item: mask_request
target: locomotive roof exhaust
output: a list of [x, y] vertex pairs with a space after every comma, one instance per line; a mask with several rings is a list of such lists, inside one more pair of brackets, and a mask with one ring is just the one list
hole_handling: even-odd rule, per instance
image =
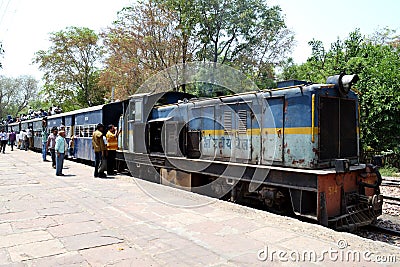
[[343, 73], [339, 74], [341, 75], [336, 75], [328, 77], [326, 83], [329, 84], [334, 84], [336, 89], [338, 90], [341, 95], [347, 95], [351, 88], [351, 86], [359, 80], [359, 76], [356, 74], [350, 75], [346, 75]]

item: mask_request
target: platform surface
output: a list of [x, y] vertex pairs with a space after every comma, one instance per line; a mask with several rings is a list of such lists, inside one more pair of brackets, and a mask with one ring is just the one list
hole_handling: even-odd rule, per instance
[[70, 161], [65, 162], [64, 177], [56, 176], [50, 162], [42, 162], [40, 154], [30, 151], [10, 151], [8, 146], [5, 154], [0, 154], [0, 266], [336, 266], [340, 264], [346, 266], [400, 266], [400, 248], [383, 243], [364, 239], [351, 234], [338, 232], [319, 226], [222, 201], [121, 175], [107, 179], [93, 178], [93, 167]]

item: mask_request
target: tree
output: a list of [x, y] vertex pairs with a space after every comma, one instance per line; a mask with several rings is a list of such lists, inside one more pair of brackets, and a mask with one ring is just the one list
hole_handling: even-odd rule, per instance
[[233, 0], [199, 0], [199, 35], [202, 46], [197, 55], [199, 60], [207, 60], [224, 64], [228, 64], [233, 67], [238, 68], [249, 75], [261, 85], [267, 85], [266, 81], [274, 78], [274, 68], [282, 63], [292, 48], [294, 37], [292, 32], [286, 28], [280, 8], [276, 6], [269, 7], [265, 1], [261, 0], [251, 0], [247, 1]]
[[21, 76], [17, 78], [11, 78], [0, 76], [0, 118], [4, 118], [8, 115], [15, 117], [25, 108], [27, 107], [29, 102], [34, 99], [37, 95], [38, 89], [38, 81], [30, 76]]
[[344, 72], [349, 74], [354, 73], [359, 74], [360, 80], [356, 85], [360, 100], [361, 130], [361, 140], [364, 147], [370, 146], [379, 150], [399, 148], [400, 138], [400, 53], [397, 45], [399, 40], [394, 31], [384, 29], [367, 38], [362, 36], [359, 30], [350, 33], [345, 40], [338, 40], [332, 44], [330, 49], [326, 51], [321, 42], [314, 40], [309, 43], [312, 47], [312, 54], [304, 64], [297, 65], [288, 60], [282, 73], [282, 79], [303, 79], [324, 84], [326, 77]]
[[44, 77], [45, 84], [43, 92], [53, 104], [61, 105], [64, 111], [76, 108], [86, 107], [100, 104], [104, 102], [103, 98], [106, 90], [98, 86], [100, 64], [103, 53], [103, 48], [98, 44], [99, 38], [93, 30], [87, 28], [71, 27], [65, 29], [51, 34], [50, 39], [52, 45], [47, 51], [41, 50], [35, 53], [34, 63], [39, 64], [39, 69], [45, 72]]
[[[119, 12], [118, 20], [102, 34], [105, 45], [109, 51], [105, 62], [106, 67], [101, 76], [101, 84], [108, 87], [114, 87], [115, 91], [116, 97], [122, 98], [134, 93], [150, 76], [164, 69], [181, 62], [184, 53], [182, 52], [183, 42], [178, 33], [177, 28], [177, 23], [178, 19], [175, 13], [168, 9], [165, 5], [150, 1], [146, 1], [135, 4], [134, 6], [125, 8]], [[191, 58], [186, 52], [185, 58]]]
[[[198, 0], [157, 0], [157, 3], [163, 5], [168, 9], [175, 14], [176, 23], [175, 30], [177, 36], [180, 44], [182, 53], [181, 62], [183, 66], [182, 71], [182, 76], [185, 77], [186, 73], [186, 64], [191, 61], [195, 59], [194, 56], [196, 52], [199, 48], [201, 44], [198, 35], [199, 30], [197, 26], [199, 19], [199, 8], [196, 2]], [[183, 92], [187, 92], [186, 91], [187, 84], [182, 84], [181, 88]], [[175, 24], [174, 22], [171, 23]]]
[[[116, 88], [117, 95], [121, 97], [131, 94], [146, 80], [152, 75], [164, 69], [179, 63], [186, 63], [192, 61], [210, 61], [229, 65], [235, 68], [240, 69], [256, 80], [264, 87], [274, 78], [274, 69], [283, 62], [291, 48], [294, 40], [292, 32], [286, 28], [279, 7], [268, 7], [263, 0], [236, 1], [220, 0], [181, 0], [151, 1], [147, 0], [136, 4], [121, 11], [117, 21], [103, 35], [109, 53], [106, 62], [106, 68], [101, 77], [102, 84]], [[182, 91], [186, 91], [186, 86], [181, 86]], [[184, 76], [185, 67], [182, 70]]]

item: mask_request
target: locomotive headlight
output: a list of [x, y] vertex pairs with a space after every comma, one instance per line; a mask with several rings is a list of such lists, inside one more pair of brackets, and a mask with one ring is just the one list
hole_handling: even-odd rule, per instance
[[336, 89], [338, 90], [341, 95], [347, 95], [351, 88], [353, 84], [357, 82], [359, 80], [359, 76], [356, 74], [350, 75], [346, 75], [343, 73], [339, 75], [337, 75], [331, 76], [327, 78], [327, 84], [334, 84]]

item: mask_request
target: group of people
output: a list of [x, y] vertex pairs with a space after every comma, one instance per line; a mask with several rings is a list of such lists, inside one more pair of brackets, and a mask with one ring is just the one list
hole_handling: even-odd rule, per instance
[[51, 128], [50, 134], [47, 128], [47, 119], [46, 117], [42, 119], [42, 157], [43, 161], [48, 161], [46, 157], [48, 152], [50, 152], [52, 166], [56, 171], [56, 176], [65, 176], [62, 172], [64, 163], [64, 159], [67, 157], [68, 151], [70, 157], [73, 158], [74, 156], [75, 141], [74, 136], [70, 137], [69, 143], [67, 143], [66, 138], [66, 133], [64, 125], [60, 125], [59, 128], [55, 126]]
[[[108, 125], [106, 134], [104, 137], [104, 124], [99, 123], [94, 132], [92, 138], [92, 144], [95, 154], [95, 164], [94, 177], [104, 178], [108, 176], [105, 173], [106, 170], [108, 175], [114, 175], [116, 166], [116, 151], [118, 148], [118, 136], [121, 131], [117, 131], [114, 125]], [[42, 157], [43, 161], [48, 161], [46, 158], [48, 150], [50, 151], [52, 162], [52, 167], [56, 169], [56, 176], [65, 176], [62, 172], [64, 161], [69, 148], [71, 158], [74, 154], [74, 136], [71, 137], [68, 145], [65, 138], [65, 127], [60, 127], [60, 129], [53, 127], [50, 134], [48, 133], [47, 124], [47, 119], [43, 117], [42, 124]]]
[[105, 173], [106, 169], [108, 175], [114, 175], [116, 166], [116, 152], [118, 148], [118, 137], [121, 131], [121, 130], [117, 131], [114, 125], [110, 124], [107, 128], [107, 132], [104, 137], [104, 125], [100, 123], [96, 126], [96, 131], [94, 131], [92, 138], [92, 144], [95, 154], [95, 164], [94, 177], [104, 178], [108, 176]]
[[[105, 126], [99, 122], [92, 136], [92, 144], [95, 155], [94, 177], [104, 178], [108, 175], [115, 175], [116, 163], [116, 152], [118, 148], [118, 137], [121, 132], [116, 129], [112, 124], [108, 125], [106, 134], [104, 135]], [[70, 157], [74, 156], [75, 140], [74, 136], [71, 136], [68, 144], [65, 138], [65, 126], [53, 127], [49, 133], [47, 126], [47, 117], [42, 118], [42, 157], [43, 161], [47, 161], [47, 155], [50, 151], [52, 166], [56, 171], [56, 176], [65, 176], [62, 172], [65, 158], [69, 152]], [[1, 143], [0, 150], [4, 155], [7, 144], [11, 145], [11, 151], [13, 151], [16, 144], [17, 148], [26, 150], [33, 146], [33, 132], [30, 128], [19, 132], [15, 132], [12, 130], [7, 133], [3, 130], [0, 131], [0, 141]]]
[[11, 151], [13, 151], [15, 146], [19, 149], [28, 151], [28, 148], [32, 148], [33, 144], [33, 134], [31, 129], [21, 130], [20, 132], [16, 132], [12, 129], [8, 132], [6, 132], [3, 128], [0, 132], [0, 140], [1, 144], [0, 148], [0, 152], [4, 154], [7, 146], [7, 144], [11, 147]]
[[15, 118], [10, 115], [7, 115], [7, 118], [3, 118], [0, 122], [0, 124], [6, 125], [9, 123], [18, 122], [31, 119], [38, 118], [46, 117], [48, 116], [62, 113], [62, 109], [58, 106], [53, 106], [48, 109], [48, 111], [42, 109], [35, 111], [30, 107], [28, 107], [28, 112], [20, 115], [16, 117]]

